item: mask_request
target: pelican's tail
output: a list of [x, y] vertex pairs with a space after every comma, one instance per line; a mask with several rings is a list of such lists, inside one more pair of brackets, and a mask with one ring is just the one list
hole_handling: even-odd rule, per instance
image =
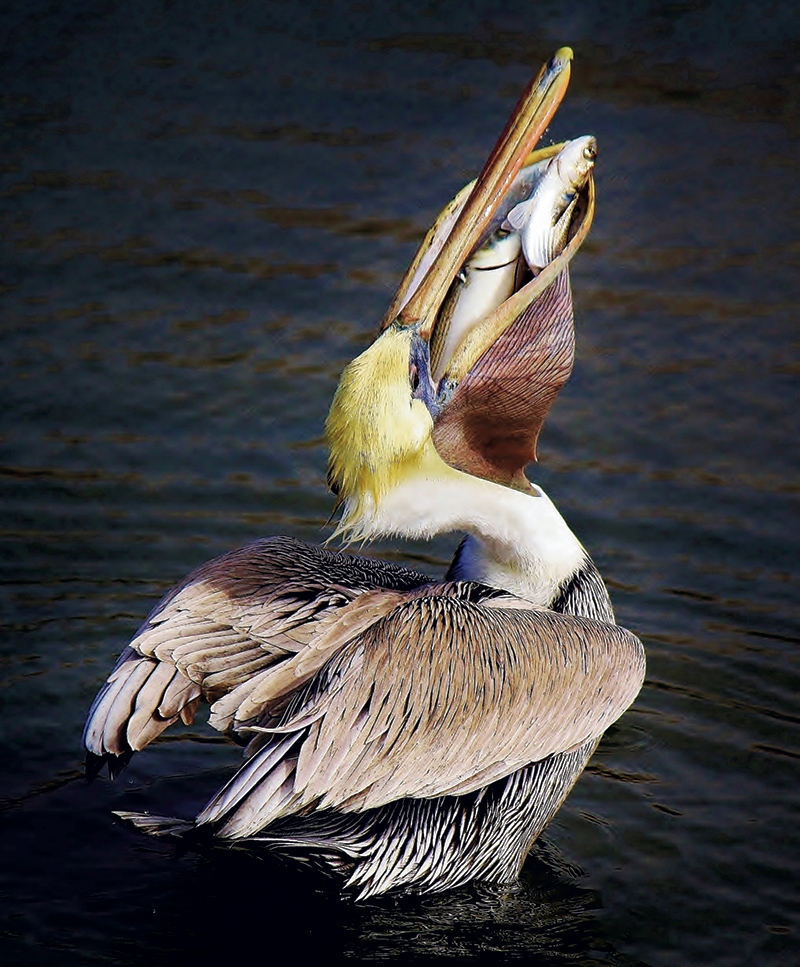
[[150, 814], [125, 811], [113, 811], [115, 815], [124, 821], [129, 822], [141, 831], [154, 836], [182, 836], [195, 830], [196, 826], [193, 821], [173, 817], [155, 816]]

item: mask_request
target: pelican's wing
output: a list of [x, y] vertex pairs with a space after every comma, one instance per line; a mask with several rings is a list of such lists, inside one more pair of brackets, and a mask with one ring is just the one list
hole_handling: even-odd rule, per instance
[[[211, 561], [190, 575], [154, 609], [123, 654], [92, 706], [83, 735], [87, 750], [96, 757], [127, 756], [143, 748], [179, 717], [190, 723], [201, 700], [212, 703], [211, 724], [224, 732], [236, 731], [252, 717], [262, 720], [282, 711], [281, 696], [289, 693], [287, 679], [295, 688], [315, 672], [326, 655], [350, 629], [375, 620], [382, 610], [396, 605], [390, 590], [412, 588], [430, 580], [405, 568], [325, 550], [286, 538], [261, 540]], [[374, 588], [388, 589], [386, 599], [373, 595], [362, 596]], [[265, 681], [280, 671], [280, 679], [264, 692]], [[259, 701], [265, 693], [272, 705]]]
[[197, 818], [201, 823], [227, 819], [220, 835], [235, 837], [252, 835], [279, 816], [312, 808], [360, 811], [405, 798], [428, 798], [469, 793], [554, 753], [566, 752], [599, 735], [633, 702], [644, 678], [644, 651], [637, 637], [618, 626], [537, 609], [506, 594], [476, 601], [462, 596], [476, 585], [458, 584], [411, 597], [369, 627], [328, 662], [303, 691], [268, 745], [253, 757]]

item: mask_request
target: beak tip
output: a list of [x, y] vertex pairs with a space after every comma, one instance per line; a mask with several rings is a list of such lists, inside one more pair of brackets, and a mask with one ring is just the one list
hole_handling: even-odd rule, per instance
[[569, 63], [574, 58], [574, 52], [569, 46], [565, 46], [558, 49], [555, 53], [553, 60], [563, 64]]

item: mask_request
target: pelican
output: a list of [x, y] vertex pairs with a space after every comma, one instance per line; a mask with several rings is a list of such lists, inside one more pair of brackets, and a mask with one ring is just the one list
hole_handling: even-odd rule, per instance
[[557, 154], [559, 147], [531, 153], [564, 95], [572, 53], [564, 47], [528, 86], [480, 176], [446, 208], [421, 246], [371, 346], [346, 367], [335, 395], [325, 429], [330, 452], [328, 476], [341, 515], [335, 535], [359, 543], [386, 535], [417, 539], [450, 532], [466, 534], [443, 581], [386, 562], [280, 537], [262, 539], [205, 564], [180, 583], [152, 610], [95, 699], [83, 734], [90, 773], [106, 763], [112, 776], [175, 721], [191, 722], [201, 701], [210, 704], [209, 723], [245, 747], [246, 762], [192, 820], [119, 812], [147, 833], [260, 845], [336, 874], [357, 900], [389, 892], [440, 892], [475, 880], [514, 881], [531, 846], [564, 801], [605, 731], [635, 699], [644, 677], [644, 652], [636, 636], [616, 625], [607, 590], [592, 560], [544, 491], [525, 477], [544, 418], [573, 365], [573, 322], [567, 265], [587, 233], [595, 201], [590, 175], [548, 264], [509, 293], [497, 285], [485, 308], [452, 336], [452, 313], [442, 311], [518, 200], [521, 172]]

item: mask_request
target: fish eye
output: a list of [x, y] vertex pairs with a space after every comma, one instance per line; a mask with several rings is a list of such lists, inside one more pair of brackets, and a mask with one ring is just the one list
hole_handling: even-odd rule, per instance
[[594, 161], [597, 156], [597, 143], [593, 141], [585, 146], [582, 153], [584, 158], [590, 161]]

